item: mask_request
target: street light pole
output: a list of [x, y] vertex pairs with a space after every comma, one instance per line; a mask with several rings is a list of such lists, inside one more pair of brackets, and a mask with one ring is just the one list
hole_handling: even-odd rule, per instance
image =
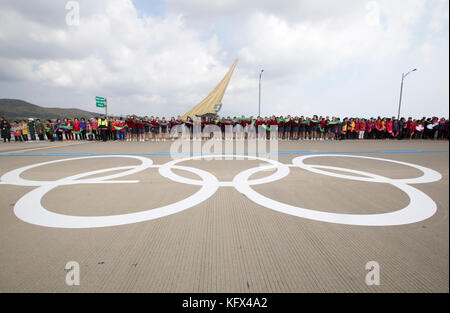
[[265, 71], [262, 69], [259, 76], [259, 99], [258, 112], [258, 116], [260, 116], [261, 112], [260, 114], [261, 110], [260, 112], [261, 102], [261, 79], [262, 73]]
[[107, 100], [105, 97], [105, 110], [106, 118], [108, 118], [108, 109]]
[[398, 112], [398, 116], [397, 118], [399, 121], [400, 117], [401, 103], [402, 99], [403, 85], [404, 80], [408, 74], [409, 75], [412, 72], [416, 71], [418, 69], [414, 69], [404, 74], [403, 72], [402, 75], [401, 85], [400, 92], [399, 103]]

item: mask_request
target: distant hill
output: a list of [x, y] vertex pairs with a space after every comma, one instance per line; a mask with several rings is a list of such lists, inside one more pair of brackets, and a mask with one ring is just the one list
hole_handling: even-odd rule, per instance
[[0, 117], [4, 117], [9, 120], [21, 120], [31, 118], [37, 119], [38, 118], [42, 120], [45, 119], [59, 119], [76, 117], [81, 118], [85, 118], [98, 117], [99, 113], [90, 112], [78, 109], [49, 108], [43, 107], [20, 100], [12, 99], [0, 99]]

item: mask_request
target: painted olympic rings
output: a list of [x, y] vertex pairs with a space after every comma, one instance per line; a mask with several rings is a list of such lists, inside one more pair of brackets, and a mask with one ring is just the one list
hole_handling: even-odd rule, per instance
[[[386, 159], [354, 155], [324, 154], [298, 156], [292, 160], [292, 164], [287, 165], [267, 158], [245, 155], [240, 155], [239, 158], [268, 162], [270, 164], [245, 170], [235, 176], [232, 181], [220, 181], [212, 174], [204, 170], [176, 164], [186, 161], [222, 157], [228, 155], [206, 155], [196, 156], [170, 161], [161, 165], [154, 165], [151, 159], [143, 157], [126, 155], [94, 156], [80, 157], [43, 162], [13, 170], [3, 175], [0, 184], [39, 187], [24, 195], [15, 205], [14, 212], [19, 219], [32, 224], [49, 227], [66, 228], [91, 228], [123, 225], [155, 219], [177, 213], [197, 205], [211, 197], [219, 187], [233, 187], [254, 202], [269, 209], [294, 216], [318, 221], [341, 224], [369, 226], [388, 226], [408, 224], [425, 220], [436, 213], [437, 205], [427, 194], [409, 185], [414, 184], [435, 182], [442, 178], [441, 174], [429, 168], [409, 163]], [[346, 214], [318, 211], [290, 205], [268, 198], [252, 189], [252, 185], [271, 183], [287, 176], [290, 172], [290, 167], [297, 167], [318, 174], [344, 179], [376, 183], [384, 183], [389, 184], [403, 191], [410, 198], [410, 202], [405, 208], [393, 212], [377, 214]], [[41, 199], [49, 192], [57, 187], [65, 185], [88, 184], [109, 184], [136, 183], [140, 181], [128, 180], [112, 180], [137, 173], [149, 168], [157, 168], [162, 176], [179, 183], [194, 185], [202, 187], [197, 192], [183, 200], [164, 206], [133, 213], [108, 216], [72, 216], [55, 213], [47, 210], [41, 205]], [[117, 167], [92, 171], [71, 176], [54, 181], [38, 181], [25, 179], [20, 176], [23, 172], [38, 167], [63, 162], [93, 158], [129, 158], [139, 160], [141, 165]], [[383, 161], [412, 167], [421, 171], [423, 175], [417, 178], [394, 179], [362, 171], [330, 166], [304, 164], [304, 160], [318, 157], [342, 157], [367, 159]], [[276, 169], [275, 173], [263, 178], [249, 180], [250, 176], [260, 171]], [[171, 169], [176, 169], [190, 172], [198, 176], [200, 180], [183, 177], [174, 173]], [[91, 176], [114, 171], [123, 171], [103, 177], [85, 178]], [[328, 170], [346, 172], [360, 176], [339, 174]]]

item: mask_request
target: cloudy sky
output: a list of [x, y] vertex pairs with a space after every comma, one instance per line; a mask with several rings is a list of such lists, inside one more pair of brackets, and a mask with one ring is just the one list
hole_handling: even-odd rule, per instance
[[418, 69], [405, 79], [401, 115], [417, 117], [434, 115], [449, 116], [449, 0], [204, 0], [79, 0], [79, 23], [73, 1], [57, 0], [1, 0], [0, 5], [0, 98], [22, 99], [45, 107], [74, 107], [99, 112], [94, 103], [95, 96], [107, 96], [112, 113], [168, 116], [183, 114], [203, 99], [221, 79], [237, 57], [239, 62], [224, 98], [221, 115], [256, 115], [258, 111], [258, 75], [263, 68], [261, 111], [263, 115], [274, 114], [360, 116], [396, 116], [402, 74], [414, 68]]

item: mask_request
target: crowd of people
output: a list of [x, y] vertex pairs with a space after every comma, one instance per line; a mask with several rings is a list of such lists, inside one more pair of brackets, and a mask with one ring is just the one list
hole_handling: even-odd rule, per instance
[[[311, 117], [288, 116], [275, 117], [221, 117], [217, 116], [203, 117], [197, 122], [202, 132], [209, 125], [214, 125], [213, 130], [206, 135], [210, 138], [216, 136], [225, 137], [225, 130], [227, 125], [234, 127], [239, 124], [244, 132], [243, 139], [258, 133], [268, 139], [273, 138], [274, 130], [277, 129], [277, 139], [282, 140], [330, 140], [405, 139], [411, 140], [416, 139], [449, 140], [449, 120], [445, 118], [432, 117], [419, 119], [407, 118], [344, 118], [315, 116]], [[185, 131], [190, 133], [191, 139], [195, 121], [191, 118], [183, 119], [173, 117], [169, 119], [156, 117], [138, 117], [133, 115], [126, 118], [119, 117], [81, 118], [68, 118], [53, 120], [30, 119], [18, 121], [9, 121], [4, 118], [0, 118], [1, 139], [5, 142], [11, 142], [12, 138], [16, 142], [39, 141], [72, 141], [76, 140], [97, 141], [164, 141], [175, 138]]]

